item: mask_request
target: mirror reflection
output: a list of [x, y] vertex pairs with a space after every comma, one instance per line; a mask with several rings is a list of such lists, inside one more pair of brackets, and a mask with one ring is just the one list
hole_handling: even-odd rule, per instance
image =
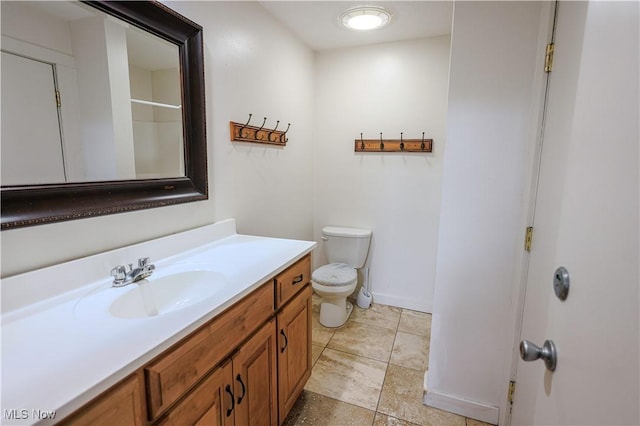
[[177, 46], [84, 4], [75, 1], [55, 2], [20, 2], [2, 1], [2, 33], [1, 92], [2, 118], [1, 142], [2, 158], [1, 170], [2, 186], [53, 183], [122, 180], [176, 177], [185, 177], [179, 56]]

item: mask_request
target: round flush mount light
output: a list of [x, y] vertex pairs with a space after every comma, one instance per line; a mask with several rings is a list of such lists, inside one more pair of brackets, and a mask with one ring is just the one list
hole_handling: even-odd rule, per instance
[[347, 10], [341, 15], [340, 20], [343, 26], [350, 29], [362, 31], [378, 29], [388, 24], [391, 18], [390, 14], [385, 8], [374, 6], [359, 6]]

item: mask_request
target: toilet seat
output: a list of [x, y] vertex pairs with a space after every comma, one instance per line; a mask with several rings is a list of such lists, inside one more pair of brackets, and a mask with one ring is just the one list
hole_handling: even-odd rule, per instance
[[345, 323], [353, 310], [353, 304], [345, 299], [355, 290], [358, 281], [357, 276], [357, 270], [350, 265], [343, 263], [333, 263], [317, 268], [312, 274], [312, 288], [321, 297], [319, 321], [322, 326], [329, 327], [339, 327]]
[[342, 263], [332, 263], [320, 267], [312, 273], [312, 281], [323, 286], [336, 287], [343, 287], [352, 285], [357, 282], [357, 271], [352, 266]]

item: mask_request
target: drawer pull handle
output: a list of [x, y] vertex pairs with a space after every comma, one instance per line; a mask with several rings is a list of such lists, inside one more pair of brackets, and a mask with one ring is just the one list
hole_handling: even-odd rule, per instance
[[230, 385], [226, 385], [225, 390], [230, 396], [231, 398], [231, 408], [227, 409], [226, 416], [229, 417], [233, 411], [235, 406], [235, 398], [231, 389], [231, 387]]
[[236, 379], [240, 384], [242, 387], [242, 395], [238, 397], [237, 404], [240, 404], [246, 394], [246, 388], [244, 383], [243, 382], [240, 374], [238, 374], [236, 378]]
[[304, 277], [304, 275], [302, 274], [300, 274], [293, 279], [292, 284], [293, 285], [294, 285], [303, 281]]
[[284, 345], [281, 349], [281, 353], [283, 353], [287, 347], [288, 345], [288, 339], [283, 329], [281, 329], [280, 334], [283, 336], [285, 340]]

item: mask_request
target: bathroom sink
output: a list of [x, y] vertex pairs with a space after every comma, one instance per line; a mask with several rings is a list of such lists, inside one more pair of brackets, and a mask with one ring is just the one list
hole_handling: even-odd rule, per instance
[[224, 286], [224, 277], [217, 272], [201, 270], [179, 272], [156, 278], [152, 277], [129, 285], [130, 290], [120, 296], [111, 303], [109, 311], [112, 316], [123, 318], [140, 318], [157, 316], [185, 308], [215, 295]]
[[146, 279], [117, 288], [111, 286], [111, 282], [94, 289], [79, 299], [74, 308], [74, 314], [77, 318], [84, 319], [110, 318], [141, 319], [155, 317], [178, 311], [208, 300], [214, 303], [215, 295], [223, 296], [228, 288], [228, 280], [222, 273], [208, 269], [207, 265], [191, 264], [177, 264], [162, 268]]

